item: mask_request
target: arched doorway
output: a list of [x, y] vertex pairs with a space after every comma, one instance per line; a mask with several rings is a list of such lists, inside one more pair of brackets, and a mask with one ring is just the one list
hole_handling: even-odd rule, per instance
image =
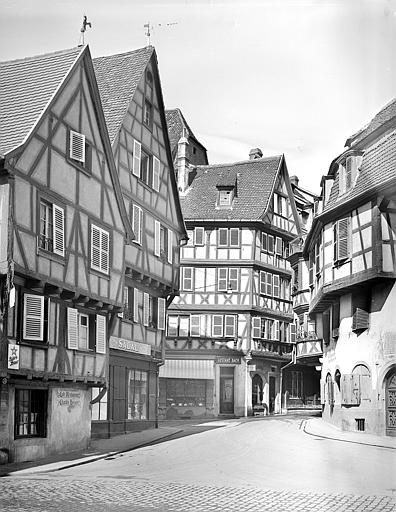
[[386, 384], [386, 434], [390, 436], [396, 436], [396, 371], [394, 370], [387, 379]]
[[263, 381], [260, 375], [256, 374], [255, 374], [252, 380], [252, 404], [253, 408], [256, 405], [261, 405], [263, 400]]

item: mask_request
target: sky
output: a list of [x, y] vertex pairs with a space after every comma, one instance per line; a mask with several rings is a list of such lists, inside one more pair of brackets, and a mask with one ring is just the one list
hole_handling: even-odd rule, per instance
[[260, 147], [265, 157], [285, 153], [289, 174], [298, 176], [302, 187], [318, 193], [321, 176], [327, 174], [331, 161], [342, 152], [346, 139], [369, 122], [378, 111], [396, 96], [396, 0], [227, 0], [155, 0], [0, 0], [0, 60], [10, 60], [73, 47], [79, 43], [81, 22], [84, 13], [92, 24], [84, 36], [94, 57], [133, 50], [147, 45], [144, 24], [152, 25], [151, 42], [157, 51], [165, 108], [180, 108], [196, 137], [207, 149], [210, 164], [246, 160], [251, 148]]

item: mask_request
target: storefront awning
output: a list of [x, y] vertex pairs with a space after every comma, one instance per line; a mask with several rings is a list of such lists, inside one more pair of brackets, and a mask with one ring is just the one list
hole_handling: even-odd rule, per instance
[[214, 380], [215, 376], [214, 367], [214, 360], [178, 360], [166, 359], [164, 365], [160, 367], [159, 376], [161, 378], [173, 378], [196, 379], [203, 379]]

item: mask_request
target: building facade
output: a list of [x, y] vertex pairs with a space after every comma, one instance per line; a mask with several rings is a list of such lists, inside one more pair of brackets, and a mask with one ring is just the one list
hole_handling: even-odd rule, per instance
[[106, 387], [108, 375], [108, 335], [111, 324], [123, 304], [124, 246], [132, 237], [119, 185], [88, 46], [0, 64], [2, 98], [0, 128], [0, 304], [1, 308], [0, 325], [1, 344], [0, 361], [0, 448], [4, 461], [33, 460], [54, 453], [87, 448], [91, 434], [91, 390]]
[[321, 381], [322, 390], [323, 418], [345, 430], [364, 431], [382, 435], [396, 435], [396, 323], [394, 318], [396, 309], [396, 265], [395, 261], [396, 231], [396, 100], [389, 104], [364, 128], [347, 140], [345, 151], [332, 162], [328, 174], [322, 181], [322, 195], [304, 250], [309, 272], [309, 315], [312, 329], [323, 342], [323, 359]]
[[[291, 291], [291, 268], [287, 259], [290, 241], [299, 233], [299, 221], [284, 157], [263, 158], [260, 150], [252, 150], [249, 160], [231, 164], [191, 167], [184, 157], [182, 172], [178, 171], [178, 186], [189, 239], [181, 254], [180, 296], [175, 298], [168, 312], [165, 365], [160, 369], [160, 415], [165, 418], [200, 416], [236, 415], [245, 416], [256, 411], [281, 412], [281, 368], [290, 361], [294, 336]], [[188, 145], [187, 137], [181, 137], [179, 145]], [[179, 147], [179, 154], [187, 155], [187, 150]]]
[[179, 288], [179, 247], [186, 237], [172, 161], [156, 55], [154, 48], [150, 46], [136, 51], [94, 59], [94, 66], [123, 198], [135, 237], [133, 242], [125, 248], [125, 277], [123, 289], [123, 311], [115, 319], [111, 327], [109, 363], [109, 386], [106, 392], [94, 397], [96, 403], [93, 408], [93, 433], [97, 436], [104, 436], [157, 426], [158, 396], [158, 368], [164, 361], [165, 323], [165, 312]]

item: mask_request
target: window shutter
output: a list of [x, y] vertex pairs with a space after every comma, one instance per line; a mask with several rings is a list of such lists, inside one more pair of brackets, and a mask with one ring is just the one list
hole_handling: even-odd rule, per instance
[[141, 166], [141, 145], [138, 141], [134, 140], [133, 157], [133, 169], [132, 171], [134, 175], [140, 178]]
[[261, 336], [261, 317], [252, 317], [252, 337], [255, 338], [260, 338]]
[[106, 317], [102, 315], [96, 315], [96, 352], [98, 353], [105, 354], [106, 352]]
[[349, 218], [344, 218], [337, 221], [338, 227], [338, 237], [337, 241], [338, 255], [339, 260], [348, 258], [349, 254]]
[[352, 163], [353, 157], [349, 157], [346, 159], [345, 166], [345, 170], [346, 168], [345, 174], [346, 172], [345, 181], [345, 187], [346, 191], [350, 189], [352, 180]]
[[267, 251], [267, 234], [265, 233], [261, 233], [261, 248], [263, 251]]
[[144, 292], [143, 301], [143, 322], [144, 326], [148, 326], [149, 324], [149, 320], [150, 302], [150, 298], [149, 294]]
[[153, 173], [152, 186], [154, 190], [159, 191], [160, 183], [160, 160], [154, 156], [153, 157]]
[[196, 227], [194, 231], [194, 243], [195, 245], [200, 246], [204, 245], [204, 228], [202, 227]]
[[274, 323], [274, 338], [275, 340], [279, 340], [280, 334], [280, 324], [279, 320], [275, 320]]
[[67, 321], [68, 343], [68, 349], [78, 349], [78, 313], [77, 309], [71, 308], [67, 308]]
[[234, 315], [225, 315], [225, 336], [228, 337], [235, 337], [235, 333], [236, 329], [235, 330], [236, 318]]
[[188, 267], [184, 267], [183, 270], [183, 289], [187, 291], [191, 291], [192, 289], [192, 268]]
[[221, 315], [212, 315], [212, 336], [215, 337], [222, 337], [223, 335], [223, 316]]
[[172, 264], [173, 260], [173, 234], [172, 230], [168, 229], [168, 247], [167, 256], [168, 262]]
[[218, 245], [221, 246], [227, 246], [228, 244], [228, 229], [224, 228], [220, 228], [218, 231]]
[[200, 336], [200, 323], [201, 319], [200, 315], [191, 315], [190, 318], [190, 335], [193, 336], [197, 337]]
[[338, 175], [339, 179], [339, 194], [341, 194], [345, 193], [346, 189], [346, 170], [344, 166], [340, 164], [339, 167]]
[[24, 340], [36, 340], [43, 341], [44, 337], [44, 297], [36, 295], [24, 294], [24, 312], [23, 335]]
[[274, 250], [274, 237], [272, 235], [268, 235], [268, 252], [272, 254], [273, 254]]
[[290, 326], [290, 341], [291, 343], [295, 343], [296, 341], [296, 325], [293, 323], [291, 323]]
[[270, 273], [266, 273], [267, 279], [267, 295], [273, 296], [272, 295], [273, 292], [272, 287], [272, 283], [273, 275]]
[[71, 158], [80, 162], [83, 163], [85, 162], [85, 136], [77, 132], [70, 130], [70, 158]]
[[239, 272], [238, 268], [230, 268], [229, 271], [228, 288], [229, 288], [234, 291], [238, 291], [239, 287], [238, 284], [238, 278]]
[[133, 205], [132, 221], [133, 225], [133, 229], [135, 236], [135, 242], [141, 244], [142, 242], [141, 237], [142, 239], [142, 221], [143, 213], [142, 209], [138, 206], [137, 205]]
[[218, 291], [227, 291], [227, 285], [228, 269], [224, 268], [219, 268], [218, 271]]
[[109, 233], [103, 230], [101, 230], [101, 262], [100, 267], [102, 271], [108, 274], [109, 272]]
[[53, 252], [61, 256], [64, 256], [65, 245], [64, 242], [64, 210], [53, 203], [53, 231], [54, 239]]
[[165, 330], [166, 307], [166, 300], [163, 298], [158, 298], [158, 316], [157, 325], [159, 330]]
[[155, 234], [154, 249], [154, 253], [156, 256], [160, 256], [160, 237], [161, 225], [159, 221], [155, 220], [154, 222], [155, 226]]
[[134, 322], [139, 322], [139, 297], [140, 293], [138, 289], [136, 288], [134, 288], [134, 294], [133, 313], [133, 318]]
[[273, 296], [275, 297], [279, 297], [280, 293], [280, 280], [279, 275], [274, 275], [273, 278]]
[[100, 242], [101, 244], [100, 235], [100, 230], [95, 225], [91, 225], [91, 267], [98, 270], [101, 270], [101, 259]]
[[230, 231], [230, 246], [235, 247], [239, 246], [239, 228], [231, 228]]
[[314, 285], [314, 251], [312, 250], [309, 254], [309, 285], [312, 286]]
[[260, 271], [260, 294], [266, 294], [266, 272], [262, 271]]
[[282, 256], [282, 239], [280, 237], [276, 237], [275, 251], [277, 255]]

